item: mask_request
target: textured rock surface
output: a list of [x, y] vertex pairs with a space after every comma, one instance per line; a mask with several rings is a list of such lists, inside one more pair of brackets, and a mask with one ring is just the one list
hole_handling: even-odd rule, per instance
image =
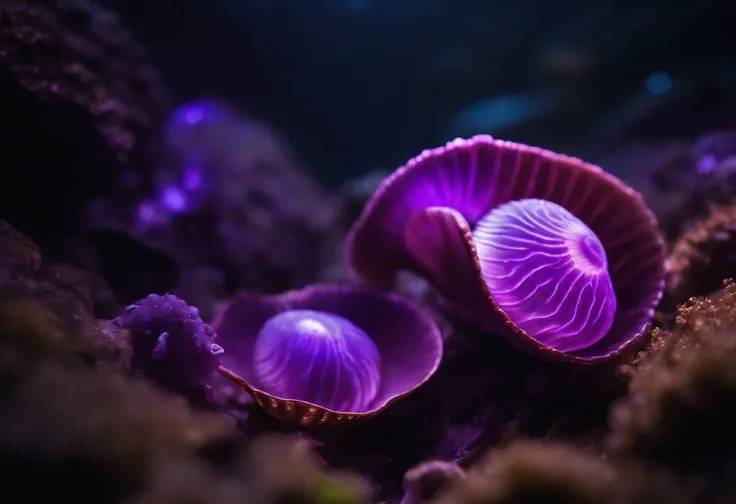
[[691, 297], [708, 295], [722, 288], [724, 280], [736, 277], [736, 206], [714, 208], [707, 217], [694, 223], [674, 244], [670, 256], [670, 264], [668, 284], [668, 302], [671, 306], [684, 303]]
[[0, 189], [0, 215], [25, 231], [32, 231], [41, 238], [62, 232], [86, 197], [115, 188], [126, 173], [141, 182], [151, 169], [147, 150], [166, 109], [166, 98], [156, 71], [147, 62], [144, 51], [122, 26], [115, 15], [87, 0], [56, 0], [42, 3], [19, 0], [4, 0], [0, 5], [0, 102], [3, 112], [0, 122], [4, 135], [0, 157], [0, 163], [6, 176]]

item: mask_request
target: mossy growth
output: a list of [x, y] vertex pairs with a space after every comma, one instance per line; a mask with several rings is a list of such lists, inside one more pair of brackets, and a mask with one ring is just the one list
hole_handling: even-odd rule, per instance
[[272, 435], [260, 438], [252, 442], [243, 469], [253, 499], [257, 502], [277, 504], [364, 504], [370, 501], [372, 491], [368, 483], [352, 473], [333, 471], [329, 471], [321, 459], [312, 451], [308, 441], [287, 436]]
[[667, 294], [667, 300], [671, 306], [684, 303], [691, 297], [709, 295], [721, 288], [725, 279], [736, 277], [736, 205], [713, 208], [708, 217], [694, 223], [692, 227], [682, 235], [674, 245], [671, 252]]
[[644, 356], [633, 373], [628, 397], [612, 410], [609, 445], [614, 455], [654, 465], [683, 476], [709, 479], [712, 488], [720, 486], [719, 480], [730, 480], [729, 470], [736, 466], [736, 375], [736, 284], [728, 283], [723, 290], [709, 297], [695, 299], [680, 308], [673, 332], [658, 331], [658, 343], [648, 355]]
[[597, 457], [562, 444], [520, 442], [490, 453], [485, 460], [468, 472], [467, 476], [439, 499], [436, 504], [527, 504], [543, 502], [547, 504], [602, 504], [613, 502], [612, 498], [615, 481], [615, 471]]
[[219, 415], [194, 412], [181, 399], [165, 396], [144, 383], [133, 383], [121, 374], [85, 369], [71, 369], [49, 364], [30, 371], [0, 396], [0, 461], [5, 469], [1, 477], [2, 489], [14, 495], [23, 495], [29, 500], [51, 498], [72, 502], [91, 500], [95, 502], [112, 502], [141, 490], [146, 484], [153, 468], [158, 464], [171, 460], [191, 458], [206, 445], [233, 434], [232, 425]]

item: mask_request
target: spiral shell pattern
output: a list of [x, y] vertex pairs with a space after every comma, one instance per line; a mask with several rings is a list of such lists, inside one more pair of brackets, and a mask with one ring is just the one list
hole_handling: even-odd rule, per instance
[[378, 393], [381, 380], [381, 358], [377, 346], [365, 332], [347, 319], [335, 314], [313, 310], [291, 310], [277, 314], [265, 323], [256, 340], [254, 352], [254, 369], [259, 383], [264, 390], [277, 397], [308, 402], [336, 411], [361, 411], [367, 409]]
[[603, 338], [611, 328], [616, 312], [616, 297], [609, 273], [606, 253], [599, 239], [589, 227], [561, 206], [546, 200], [534, 199], [521, 199], [501, 205], [479, 220], [473, 232], [484, 281], [498, 305], [518, 327], [540, 343], [564, 352], [568, 352], [589, 347]]

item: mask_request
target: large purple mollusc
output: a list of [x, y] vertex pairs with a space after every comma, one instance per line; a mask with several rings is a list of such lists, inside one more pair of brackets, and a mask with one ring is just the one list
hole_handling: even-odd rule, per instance
[[[467, 140], [458, 139], [442, 147], [425, 151], [385, 179], [353, 227], [347, 246], [349, 258], [354, 269], [366, 282], [380, 288], [391, 288], [397, 271], [408, 270], [424, 276], [452, 303], [458, 312], [486, 330], [501, 334], [522, 347], [551, 358], [576, 361], [593, 361], [618, 355], [631, 346], [646, 329], [662, 293], [666, 263], [665, 246], [654, 217], [639, 195], [616, 178], [597, 167], [576, 159], [541, 149], [493, 139], [488, 136], [477, 136]], [[616, 306], [610, 329], [599, 339], [589, 338], [589, 344], [557, 347], [534, 338], [516, 323], [513, 313], [506, 312], [489, 288], [479, 255], [478, 224], [505, 203], [529, 199], [543, 200], [560, 206], [587, 227], [604, 250]], [[584, 298], [573, 296], [580, 310], [586, 310]]]

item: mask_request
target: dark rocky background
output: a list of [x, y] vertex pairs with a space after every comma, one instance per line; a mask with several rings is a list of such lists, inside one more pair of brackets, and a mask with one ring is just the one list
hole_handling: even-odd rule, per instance
[[[666, 140], [735, 124], [736, 110], [736, 38], [733, 31], [736, 4], [725, 0], [558, 0], [413, 0], [400, 2], [388, 0], [159, 0], [104, 0], [119, 11], [131, 29], [148, 45], [179, 99], [211, 95], [224, 97], [284, 132], [317, 177], [333, 185], [377, 167], [391, 169], [419, 151], [452, 138], [447, 125], [461, 109], [482, 100], [546, 89], [559, 100], [547, 113], [532, 114], [512, 127], [492, 127], [518, 112], [519, 104], [482, 113], [490, 134], [595, 158], [627, 140]], [[646, 79], [653, 72], [667, 72], [673, 80], [672, 91], [663, 95], [647, 94]]]

